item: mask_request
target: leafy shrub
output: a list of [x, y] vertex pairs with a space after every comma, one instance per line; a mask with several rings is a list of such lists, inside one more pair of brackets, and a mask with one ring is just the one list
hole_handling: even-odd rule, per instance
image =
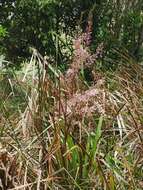
[[104, 62], [106, 69], [114, 64], [112, 60], [115, 58], [119, 58], [117, 54], [113, 53], [114, 48], [119, 50], [126, 48], [129, 53], [137, 59], [139, 60], [141, 57], [140, 51], [142, 47], [143, 38], [142, 35], [143, 28], [142, 21], [143, 20], [142, 13], [142, 3], [140, 0], [133, 2], [119, 0], [118, 2], [111, 0], [109, 1], [105, 0], [101, 1], [95, 0], [91, 1], [75, 0], [70, 1], [66, 0], [59, 1], [57, 0], [53, 1], [49, 0], [31, 1], [26, 0], [18, 1], [11, 0], [13, 1], [3, 1], [0, 3], [1, 13], [1, 25], [6, 28], [9, 34], [6, 38], [0, 40], [7, 55], [8, 58], [14, 62], [15, 59], [20, 58], [30, 57], [29, 48], [32, 47], [36, 48], [43, 56], [45, 55], [52, 56], [58, 65], [66, 64], [71, 56], [72, 50], [71, 40], [75, 34], [78, 26], [82, 27], [83, 32], [85, 32], [89, 17], [93, 19], [92, 44], [92, 49], [94, 52], [98, 44], [104, 42], [106, 51]]

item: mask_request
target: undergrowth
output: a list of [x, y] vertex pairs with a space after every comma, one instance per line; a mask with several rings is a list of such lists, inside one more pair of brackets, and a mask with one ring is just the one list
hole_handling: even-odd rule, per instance
[[141, 67], [132, 61], [128, 60], [129, 64], [117, 69], [115, 73], [103, 73], [97, 69], [96, 65], [98, 58], [102, 56], [104, 44], [100, 44], [93, 56], [87, 46], [90, 42], [90, 30], [88, 33], [77, 38], [74, 42], [74, 53], [72, 61], [67, 71], [63, 73], [52, 65], [34, 49], [33, 54], [29, 63], [24, 64], [23, 69], [17, 72], [12, 70], [8, 71], [3, 68], [1, 71], [0, 93], [0, 169], [1, 189], [17, 190], [20, 189], [24, 190], [35, 189], [39, 190], [56, 189], [62, 190], [67, 189], [71, 190], [78, 189], [85, 190], [90, 189], [103, 190], [141, 190], [143, 187], [143, 124], [143, 72]]

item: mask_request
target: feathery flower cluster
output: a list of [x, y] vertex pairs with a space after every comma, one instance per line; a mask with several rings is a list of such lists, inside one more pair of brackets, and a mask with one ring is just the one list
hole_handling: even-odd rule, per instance
[[104, 89], [102, 89], [102, 87], [104, 84], [104, 80], [101, 79], [99, 82], [99, 85], [94, 86], [89, 88], [88, 90], [84, 91], [81, 93], [75, 93], [72, 98], [69, 98], [65, 105], [64, 99], [62, 102], [62, 106], [64, 114], [65, 114], [65, 112], [69, 119], [70, 118], [72, 117], [76, 118], [80, 119], [78, 118], [88, 117], [88, 118], [93, 116], [94, 113], [97, 113], [101, 115], [105, 115], [105, 107], [104, 103], [105, 93]]
[[99, 89], [93, 88], [90, 89], [86, 91], [82, 94], [77, 94], [71, 99], [67, 102], [68, 107], [69, 111], [69, 113], [71, 113], [82, 116], [92, 116], [92, 114], [96, 112], [101, 114], [105, 114], [105, 112], [104, 108], [101, 103], [103, 98], [101, 97], [104, 97], [104, 91]]
[[79, 70], [83, 67], [90, 67], [95, 63], [98, 58], [102, 58], [103, 51], [104, 47], [104, 44], [102, 43], [98, 46], [95, 53], [93, 54], [90, 53], [89, 48], [88, 48], [92, 41], [92, 21], [90, 20], [88, 21], [88, 25], [86, 31], [86, 32], [81, 35], [76, 39], [73, 42], [74, 52], [73, 59], [72, 63], [66, 73], [66, 77], [67, 81], [73, 81], [79, 72]]
[[88, 50], [88, 47], [91, 43], [92, 37], [91, 39], [92, 29], [92, 22], [90, 21], [88, 21], [88, 25], [85, 33], [81, 34], [78, 38], [73, 41], [74, 53], [73, 57], [73, 61], [71, 65], [70, 66], [70, 67], [67, 72], [66, 75], [67, 80], [73, 80], [76, 76], [81, 68], [87, 61], [91, 56]]
[[[104, 46], [102, 42], [97, 48], [95, 54], [91, 54], [89, 50], [89, 45], [91, 44], [92, 38], [92, 22], [90, 19], [88, 22], [88, 26], [86, 30], [86, 32], [81, 35], [76, 39], [73, 42], [74, 51], [73, 60], [69, 68], [62, 79], [63, 79], [64, 83], [63, 87], [67, 86], [66, 91], [67, 91], [69, 96], [67, 98], [66, 106], [63, 99], [61, 103], [62, 105], [64, 114], [66, 111], [66, 115], [70, 116], [74, 115], [84, 117], [85, 115], [89, 117], [90, 116], [94, 113], [96, 112], [101, 114], [105, 114], [105, 110], [103, 104], [102, 106], [104, 90], [103, 91], [100, 87], [103, 85], [94, 86], [88, 89], [89, 90], [80, 91], [79, 93], [77, 86], [79, 86], [79, 75], [78, 77], [79, 72], [82, 68], [86, 68], [90, 67], [96, 62], [97, 58], [101, 58], [102, 56]], [[102, 84], [104, 83], [102, 79], [100, 81]], [[92, 75], [92, 70], [91, 73]]]

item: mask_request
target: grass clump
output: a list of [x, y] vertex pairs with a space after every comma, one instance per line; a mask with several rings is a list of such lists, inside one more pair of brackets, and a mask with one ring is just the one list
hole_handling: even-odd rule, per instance
[[[83, 38], [78, 38], [74, 43], [74, 51], [73, 60], [66, 72], [62, 73], [50, 63], [35, 50], [34, 51], [30, 62], [26, 64], [23, 71], [19, 71], [10, 76], [1, 81], [7, 83], [8, 89], [4, 92], [1, 85], [0, 126], [0, 167], [1, 189], [21, 189], [25, 190], [30, 189], [62, 189], [82, 189], [113, 190], [117, 189], [124, 190], [128, 189], [137, 190], [141, 190], [143, 186], [142, 182], [143, 170], [142, 166], [143, 162], [143, 131], [142, 127], [143, 121], [143, 104], [142, 99], [143, 91], [142, 68], [133, 62], [122, 70], [118, 69], [114, 74], [103, 73], [96, 70], [96, 64], [98, 56], [102, 56], [103, 44], [100, 44], [95, 54], [91, 55], [90, 51], [85, 45], [85, 34]], [[10, 106], [13, 105], [12, 112]]]

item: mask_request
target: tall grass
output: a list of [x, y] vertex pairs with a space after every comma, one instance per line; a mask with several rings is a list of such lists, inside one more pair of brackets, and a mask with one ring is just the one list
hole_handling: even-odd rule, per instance
[[143, 127], [143, 103], [142, 99], [143, 91], [142, 68], [135, 63], [131, 62], [128, 67], [123, 67], [114, 73], [103, 73], [96, 70], [96, 61], [98, 56], [102, 56], [103, 44], [101, 44], [93, 56], [83, 42], [83, 38], [78, 38], [75, 42], [73, 60], [66, 72], [62, 73], [51, 64], [34, 49], [33, 54], [29, 63], [24, 64], [22, 71], [1, 71], [0, 94], [1, 92], [0, 109], [0, 169], [1, 189], [21, 190], [38, 189], [36, 190], [59, 189], [67, 189], [72, 190], [81, 189], [114, 190], [118, 189], [123, 190], [129, 189], [136, 190], [141, 190], [143, 187], [142, 175], [143, 177]]

